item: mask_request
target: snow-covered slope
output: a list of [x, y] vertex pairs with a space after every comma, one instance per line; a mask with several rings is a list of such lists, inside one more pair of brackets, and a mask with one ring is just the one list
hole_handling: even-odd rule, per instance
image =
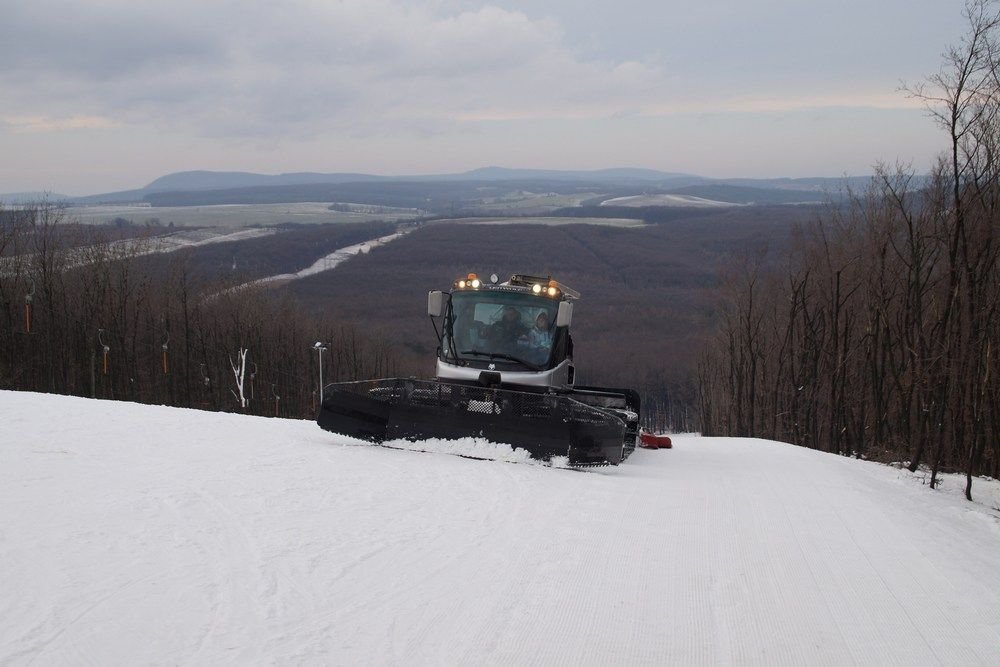
[[639, 451], [623, 466], [587, 472], [378, 448], [333, 436], [309, 423], [0, 391], [0, 664], [702, 664], [995, 664], [1000, 648], [1000, 525], [990, 511], [926, 489], [893, 469], [766, 441], [676, 437], [674, 450]]

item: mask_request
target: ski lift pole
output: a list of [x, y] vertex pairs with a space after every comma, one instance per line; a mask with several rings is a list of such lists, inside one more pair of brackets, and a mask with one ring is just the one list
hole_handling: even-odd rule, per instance
[[103, 340], [104, 329], [98, 329], [98, 338], [103, 350], [102, 370], [104, 375], [109, 375], [109, 356], [110, 348]]
[[280, 397], [275, 391], [275, 383], [271, 383], [271, 392], [274, 399], [274, 416], [278, 418], [279, 412], [279, 403]]
[[322, 406], [323, 398], [323, 352], [328, 348], [321, 342], [317, 341], [313, 347], [318, 351], [319, 371], [319, 402]]
[[29, 278], [31, 285], [31, 289], [25, 296], [25, 331], [29, 334], [31, 333], [33, 298], [35, 290], [35, 284], [33, 279]]
[[162, 345], [162, 364], [163, 374], [165, 375], [169, 374], [168, 352], [169, 334], [169, 330], [166, 334], [166, 339]]

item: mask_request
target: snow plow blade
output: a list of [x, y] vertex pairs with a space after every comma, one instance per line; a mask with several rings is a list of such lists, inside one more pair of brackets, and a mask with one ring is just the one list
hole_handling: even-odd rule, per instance
[[474, 437], [525, 449], [533, 458], [547, 460], [557, 456], [567, 456], [571, 465], [618, 465], [630, 451], [626, 442], [626, 420], [612, 411], [586, 404], [569, 396], [527, 392], [426, 380], [396, 378], [358, 382], [334, 383], [325, 387], [318, 423], [325, 430], [378, 443], [397, 439], [418, 440]]
[[647, 449], [667, 449], [672, 448], [672, 441], [670, 437], [664, 434], [659, 434], [659, 435], [643, 431], [640, 435], [640, 447]]

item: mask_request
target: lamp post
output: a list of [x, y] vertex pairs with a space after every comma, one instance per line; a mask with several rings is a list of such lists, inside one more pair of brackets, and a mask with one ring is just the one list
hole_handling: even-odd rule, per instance
[[314, 343], [314, 349], [318, 352], [319, 370], [319, 400], [320, 406], [322, 406], [323, 398], [323, 376], [322, 371], [323, 367], [322, 362], [323, 352], [328, 348], [321, 342], [318, 341]]

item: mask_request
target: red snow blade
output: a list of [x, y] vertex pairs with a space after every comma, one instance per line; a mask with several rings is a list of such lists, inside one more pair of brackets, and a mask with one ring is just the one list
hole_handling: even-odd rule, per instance
[[669, 436], [665, 435], [658, 435], [646, 432], [642, 432], [640, 436], [640, 447], [651, 449], [667, 449], [672, 448], [672, 442]]

